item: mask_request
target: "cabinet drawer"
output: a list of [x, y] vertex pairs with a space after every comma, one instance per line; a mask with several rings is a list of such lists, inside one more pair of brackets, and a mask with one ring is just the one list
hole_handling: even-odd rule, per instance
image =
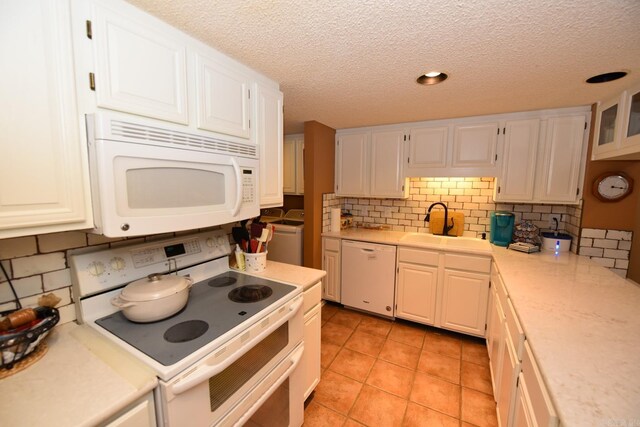
[[522, 365], [522, 375], [525, 380], [529, 394], [532, 412], [536, 421], [534, 425], [543, 426], [558, 426], [558, 417], [545, 386], [539, 369], [535, 361], [529, 344], [525, 341], [524, 346], [524, 351]]
[[336, 252], [340, 250], [340, 244], [341, 240], [339, 239], [325, 238], [324, 242], [325, 246], [325, 250], [336, 251]]
[[400, 247], [398, 250], [398, 261], [424, 265], [438, 266], [439, 260], [439, 252], [405, 248]]
[[512, 303], [510, 299], [507, 299], [507, 303], [505, 307], [505, 314], [509, 332], [518, 360], [522, 360], [524, 347], [525, 335], [516, 315], [515, 310]]
[[445, 268], [449, 268], [485, 273], [489, 273], [491, 265], [491, 257], [480, 257], [467, 255], [449, 254], [445, 254]]
[[306, 313], [312, 308], [316, 305], [320, 303], [322, 290], [321, 286], [321, 282], [318, 282], [310, 288], [303, 292], [303, 312]]

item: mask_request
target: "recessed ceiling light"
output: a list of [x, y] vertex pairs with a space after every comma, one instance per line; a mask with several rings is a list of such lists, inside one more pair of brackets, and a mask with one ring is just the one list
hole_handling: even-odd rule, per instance
[[420, 84], [425, 85], [431, 85], [439, 83], [447, 79], [448, 75], [445, 73], [437, 71], [430, 71], [418, 77], [416, 81]]
[[617, 71], [615, 72], [611, 72], [598, 75], [588, 78], [585, 82], [592, 84], [603, 83], [613, 81], [621, 78], [627, 75], [627, 72], [621, 71]]

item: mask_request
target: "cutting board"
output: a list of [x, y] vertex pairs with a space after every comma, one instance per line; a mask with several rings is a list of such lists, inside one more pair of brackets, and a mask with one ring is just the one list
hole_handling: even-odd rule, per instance
[[[449, 230], [448, 235], [453, 236], [462, 236], [464, 229], [464, 214], [461, 212], [456, 212], [448, 211], [448, 224], [449, 226], [453, 225], [453, 229]], [[442, 235], [442, 233], [444, 222], [444, 211], [437, 211], [435, 210], [431, 212], [430, 217], [429, 227], [432, 234]], [[451, 223], [453, 218], [453, 224]]]

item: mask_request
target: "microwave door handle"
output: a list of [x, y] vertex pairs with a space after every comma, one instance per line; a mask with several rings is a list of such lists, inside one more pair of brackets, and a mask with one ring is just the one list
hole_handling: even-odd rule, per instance
[[243, 187], [242, 176], [239, 166], [234, 158], [231, 158], [231, 162], [236, 176], [236, 189], [237, 199], [235, 205], [232, 210], [232, 216], [235, 217], [239, 211], [243, 197], [242, 194]]
[[231, 356], [217, 364], [211, 365], [207, 363], [202, 364], [185, 376], [170, 386], [171, 392], [176, 395], [184, 392], [221, 372], [241, 357], [258, 343], [296, 315], [303, 305], [302, 297], [291, 305], [287, 314], [253, 338], [247, 342]]

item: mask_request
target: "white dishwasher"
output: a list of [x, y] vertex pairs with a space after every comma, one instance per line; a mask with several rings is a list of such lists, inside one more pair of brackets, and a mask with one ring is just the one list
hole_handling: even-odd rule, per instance
[[341, 301], [343, 305], [379, 314], [384, 316], [393, 317], [396, 258], [396, 246], [346, 240], [342, 240], [341, 279]]

